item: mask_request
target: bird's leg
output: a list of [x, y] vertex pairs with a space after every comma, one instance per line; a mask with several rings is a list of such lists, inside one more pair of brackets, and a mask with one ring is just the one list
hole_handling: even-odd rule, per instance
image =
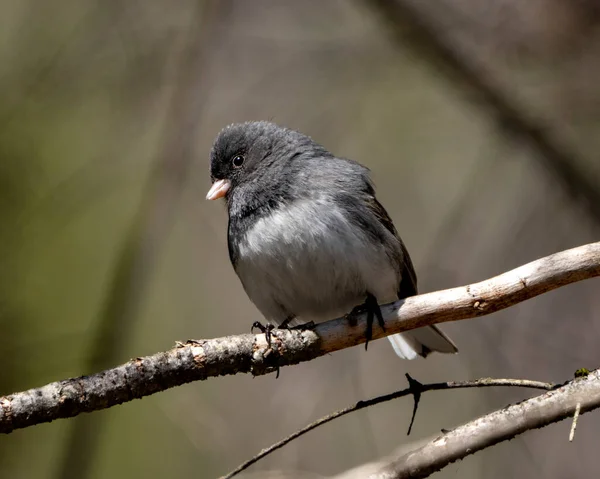
[[366, 302], [367, 308], [371, 310], [374, 314], [377, 319], [379, 325], [385, 332], [385, 324], [381, 310], [377, 300], [374, 295], [368, 293]]
[[381, 327], [385, 332], [385, 325], [382, 313], [376, 298], [371, 293], [367, 293], [366, 301], [361, 305], [355, 307], [351, 312], [346, 315], [346, 319], [348, 319], [351, 325], [355, 325], [357, 316], [367, 312], [367, 325], [365, 333], [366, 340], [365, 343], [365, 349], [367, 349], [369, 341], [372, 339], [373, 323], [376, 316], [380, 328]]
[[255, 328], [262, 332], [265, 336], [266, 341], [269, 348], [271, 347], [271, 341], [272, 331], [275, 327], [270, 323], [268, 323], [264, 325], [258, 321], [255, 321], [252, 325], [251, 329], [251, 333], [253, 333]]
[[[265, 334], [265, 338], [267, 342], [268, 347], [271, 348], [271, 339], [274, 333], [272, 332], [275, 327], [270, 322], [265, 325], [257, 321], [252, 324], [251, 332], [253, 332], [255, 328], [259, 330]], [[285, 319], [278, 327], [277, 329], [290, 329], [289, 326], [290, 321], [294, 319], [294, 316], [290, 316]], [[276, 372], [276, 380], [280, 375], [280, 368], [279, 364], [275, 364]]]

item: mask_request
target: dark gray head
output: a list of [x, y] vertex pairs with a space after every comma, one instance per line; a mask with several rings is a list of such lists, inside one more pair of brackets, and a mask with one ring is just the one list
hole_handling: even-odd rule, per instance
[[207, 195], [207, 199], [217, 199], [228, 195], [231, 191], [242, 183], [255, 180], [260, 176], [265, 167], [277, 163], [283, 163], [303, 154], [317, 155], [330, 155], [326, 150], [301, 133], [264, 121], [257, 121], [228, 125], [218, 135], [213, 145], [210, 156], [210, 174], [213, 185]]

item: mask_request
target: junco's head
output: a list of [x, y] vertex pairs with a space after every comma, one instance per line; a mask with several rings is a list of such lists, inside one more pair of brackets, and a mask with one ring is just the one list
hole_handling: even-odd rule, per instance
[[328, 154], [322, 147], [315, 143], [308, 137], [296, 131], [265, 121], [256, 121], [229, 125], [220, 132], [215, 141], [210, 156], [210, 174], [213, 184], [207, 195], [207, 199], [212, 200], [227, 196], [234, 188], [244, 182], [253, 181], [262, 176], [266, 166], [284, 162], [301, 153], [313, 152], [322, 155]]

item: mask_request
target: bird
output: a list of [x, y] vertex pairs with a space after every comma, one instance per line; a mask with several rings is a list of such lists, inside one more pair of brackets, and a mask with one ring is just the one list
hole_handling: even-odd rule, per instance
[[[224, 197], [228, 213], [228, 250], [231, 263], [247, 295], [266, 320], [269, 327], [288, 328], [317, 323], [345, 316], [350, 318], [362, 312], [367, 312], [366, 345], [371, 338], [374, 318], [385, 328], [379, 305], [418, 294], [416, 273], [407, 250], [386, 210], [377, 199], [369, 169], [355, 161], [335, 156], [311, 138], [295, 130], [265, 120], [229, 124], [219, 132], [210, 151], [210, 176], [212, 184], [206, 198], [213, 201]], [[426, 357], [432, 352], [457, 353], [458, 349], [452, 340], [436, 326], [428, 326], [388, 336], [396, 354], [403, 359]]]

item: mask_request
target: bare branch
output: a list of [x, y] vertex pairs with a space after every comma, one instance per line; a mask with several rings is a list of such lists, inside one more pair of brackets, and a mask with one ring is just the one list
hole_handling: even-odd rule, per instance
[[484, 109], [502, 130], [511, 133], [538, 154], [537, 158], [547, 167], [569, 195], [579, 201], [596, 220], [600, 219], [600, 191], [592, 176], [585, 173], [578, 165], [584, 164], [575, 152], [551, 134], [551, 126], [530, 115], [511, 98], [489, 70], [453, 46], [451, 41], [415, 6], [418, 2], [403, 0], [369, 0], [365, 2], [380, 16], [382, 22], [388, 26], [392, 37], [397, 44], [411, 48], [419, 57], [424, 59], [437, 68], [436, 72], [442, 73], [456, 85], [462, 88], [466, 96]]
[[[249, 334], [188, 342], [173, 349], [150, 356], [135, 359], [125, 364], [93, 375], [60, 381], [35, 389], [0, 397], [0, 433], [8, 433], [16, 429], [109, 407], [183, 384], [212, 377], [241, 373], [260, 375], [275, 371], [278, 367], [296, 364], [352, 346], [364, 343], [366, 322], [364, 317], [352, 325], [342, 318], [317, 325], [313, 330], [274, 330], [271, 348], [267, 345], [264, 335]], [[505, 308], [565, 285], [600, 275], [600, 241], [551, 255], [490, 279], [470, 285], [411, 297], [382, 307], [387, 331], [378, 328], [373, 331], [373, 339], [428, 325], [483, 316]]]
[[503, 441], [509, 440], [528, 430], [540, 428], [573, 416], [577, 409], [583, 414], [600, 407], [600, 370], [595, 370], [586, 377], [574, 379], [561, 387], [486, 415], [457, 428], [440, 436], [420, 447], [402, 455], [376, 473], [371, 475], [369, 479], [384, 479], [423, 478], [462, 458]]
[[[360, 401], [353, 405], [325, 416], [297, 431], [278, 442], [262, 450], [256, 455], [243, 463], [220, 479], [230, 479], [265, 457], [303, 435], [316, 428], [352, 412], [365, 408], [410, 395], [416, 396], [428, 391], [488, 387], [517, 387], [550, 390], [556, 387], [554, 384], [531, 380], [515, 379], [502, 379], [484, 378], [472, 381], [445, 382], [426, 384], [422, 384], [412, 378], [407, 374], [407, 378], [409, 382], [409, 387], [399, 391], [367, 400]], [[415, 408], [411, 422], [411, 427], [414, 420]], [[410, 435], [410, 425], [408, 433]], [[417, 403], [415, 398], [415, 407]]]
[[[109, 366], [122, 359], [123, 350], [132, 332], [162, 246], [172, 229], [177, 208], [193, 158], [194, 133], [198, 125], [197, 119], [206, 96], [199, 87], [206, 72], [206, 62], [204, 58], [210, 50], [210, 43], [214, 36], [214, 29], [209, 27], [220, 15], [218, 2], [197, 0], [192, 8], [189, 27], [180, 34], [181, 40], [173, 55], [173, 63], [168, 84], [175, 86], [167, 108], [162, 147], [158, 153], [143, 193], [139, 208], [123, 239], [104, 303], [100, 309], [97, 334], [88, 352], [88, 371], [95, 371]], [[70, 433], [56, 478], [69, 478], [74, 476], [84, 479], [90, 476], [98, 447], [102, 422], [94, 422], [95, 417], [83, 417], [76, 421]], [[123, 7], [119, 4], [107, 2], [107, 6], [116, 7], [120, 11]]]

